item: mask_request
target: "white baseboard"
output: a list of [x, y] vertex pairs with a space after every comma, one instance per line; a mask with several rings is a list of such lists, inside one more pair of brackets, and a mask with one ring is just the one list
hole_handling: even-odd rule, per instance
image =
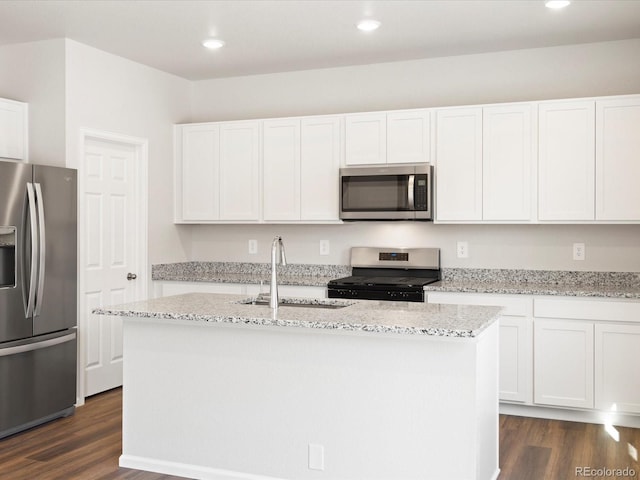
[[606, 424], [634, 428], [640, 428], [640, 416], [636, 415], [590, 410], [578, 410], [556, 407], [548, 407], [507, 403], [500, 403], [499, 410], [500, 414], [557, 420], [599, 424], [605, 425]]
[[212, 468], [142, 457], [122, 454], [119, 458], [119, 467], [128, 468], [183, 477], [191, 479], [202, 480], [286, 480], [281, 478]]

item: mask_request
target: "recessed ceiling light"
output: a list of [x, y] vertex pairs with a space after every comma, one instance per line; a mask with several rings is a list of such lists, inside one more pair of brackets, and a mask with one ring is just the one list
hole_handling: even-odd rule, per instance
[[219, 39], [211, 38], [203, 41], [202, 44], [205, 47], [209, 49], [218, 49], [224, 46], [225, 42]]
[[361, 21], [357, 24], [357, 28], [362, 31], [368, 32], [373, 31], [379, 28], [381, 24], [382, 23], [378, 21], [373, 19], [366, 19]]
[[546, 7], [552, 9], [559, 9], [563, 8], [567, 6], [571, 3], [570, 0], [548, 0], [544, 3]]

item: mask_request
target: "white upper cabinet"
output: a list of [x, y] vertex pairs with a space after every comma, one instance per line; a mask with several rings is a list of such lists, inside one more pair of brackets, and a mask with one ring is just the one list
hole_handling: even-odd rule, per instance
[[640, 189], [637, 182], [640, 177], [640, 97], [623, 99], [601, 100], [596, 101], [596, 220], [613, 221], [640, 221]]
[[[339, 166], [435, 163], [435, 221], [442, 223], [640, 223], [640, 189], [636, 186], [640, 171], [640, 95], [431, 109], [425, 109], [184, 125], [175, 126], [176, 189], [174, 221], [188, 223], [339, 222]], [[26, 139], [22, 149], [7, 140], [20, 137], [20, 108], [26, 119], [26, 105], [0, 99], [0, 155], [20, 159], [20, 152], [26, 152]]]
[[483, 107], [482, 199], [483, 220], [494, 221], [529, 221], [531, 217], [532, 179], [532, 108], [530, 104], [505, 106]]
[[300, 127], [300, 119], [285, 119], [281, 120], [267, 120], [263, 122], [263, 217], [265, 221], [288, 220], [300, 220], [300, 214]]
[[386, 151], [387, 145], [386, 126], [387, 118], [385, 113], [377, 113], [375, 114], [354, 114], [345, 116], [345, 161], [346, 165], [361, 165], [382, 164], [386, 164]]
[[571, 101], [561, 102], [541, 103], [539, 107], [538, 200], [538, 218], [543, 221], [574, 220], [594, 220], [595, 193], [595, 101]]
[[220, 124], [220, 220], [237, 221], [258, 221], [260, 214], [260, 162], [260, 124], [257, 120], [247, 122], [229, 122]]
[[188, 221], [206, 221], [219, 219], [219, 124], [203, 124], [201, 125], [187, 125], [176, 127], [176, 141], [180, 146], [175, 153], [184, 160], [175, 165], [178, 178], [176, 205], [181, 205], [180, 211], [176, 211], [176, 218]]
[[28, 160], [28, 130], [27, 125], [28, 111], [28, 104], [11, 100], [4, 99], [0, 99], [0, 157], [21, 160]]
[[175, 222], [202, 223], [222, 221], [257, 221], [259, 216], [259, 147], [260, 143], [259, 122], [223, 122], [176, 126], [174, 135], [176, 144], [175, 161], [176, 184], [175, 197]]
[[301, 119], [301, 138], [300, 209], [300, 219], [307, 221], [339, 221], [339, 174], [341, 141], [340, 136], [341, 119], [338, 117], [328, 116], [326, 117], [310, 117]]
[[451, 108], [437, 111], [436, 156], [436, 219], [440, 221], [477, 221], [482, 220], [482, 108]]
[[531, 217], [532, 153], [532, 107], [527, 103], [501, 106], [445, 109], [437, 111], [436, 158], [436, 182], [437, 188], [436, 217], [437, 221], [486, 221], [529, 222]]
[[363, 114], [351, 114], [345, 116], [345, 164], [351, 166], [408, 163], [427, 163], [430, 159], [430, 118], [431, 114], [429, 110], [410, 110]]
[[293, 221], [339, 221], [338, 201], [339, 193], [340, 139], [340, 117], [323, 116], [275, 120], [264, 120], [263, 125], [263, 218], [264, 222]]
[[400, 163], [424, 163], [430, 161], [430, 150], [431, 146], [430, 137], [430, 112], [427, 110], [409, 110], [392, 112], [387, 114], [387, 163], [391, 164]]

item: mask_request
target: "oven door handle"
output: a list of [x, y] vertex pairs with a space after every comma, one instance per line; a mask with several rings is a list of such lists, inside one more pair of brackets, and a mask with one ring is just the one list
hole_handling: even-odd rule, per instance
[[408, 190], [407, 194], [408, 206], [409, 210], [415, 210], [415, 201], [414, 197], [415, 183], [415, 174], [410, 174], [408, 180]]

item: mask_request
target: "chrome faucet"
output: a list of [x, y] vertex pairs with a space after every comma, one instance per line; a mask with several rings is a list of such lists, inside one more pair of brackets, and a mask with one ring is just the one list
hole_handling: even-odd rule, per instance
[[279, 301], [277, 281], [277, 267], [278, 257], [281, 265], [286, 265], [286, 260], [283, 242], [281, 236], [276, 236], [273, 240], [271, 252], [271, 272], [270, 295], [270, 307], [274, 312], [277, 311]]

